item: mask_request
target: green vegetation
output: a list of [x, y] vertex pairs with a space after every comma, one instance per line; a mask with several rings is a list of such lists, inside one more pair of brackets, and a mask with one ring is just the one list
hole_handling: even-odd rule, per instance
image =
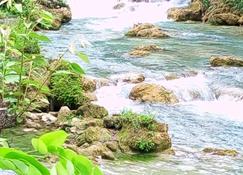
[[243, 12], [243, 0], [223, 0], [224, 2], [225, 3], [231, 7], [232, 7], [236, 10]]
[[138, 114], [133, 112], [129, 110], [127, 111], [123, 111], [121, 116], [124, 121], [124, 122], [131, 123], [132, 123], [133, 127], [137, 128], [144, 127], [150, 130], [153, 130], [154, 126], [153, 124], [154, 122], [154, 116], [147, 114], [148, 115], [144, 114]]
[[136, 141], [135, 145], [137, 150], [141, 152], [145, 152], [146, 153], [151, 152], [155, 149], [155, 145], [153, 141], [150, 140], [140, 139], [137, 141]]
[[19, 175], [102, 175], [100, 169], [84, 156], [80, 155], [69, 149], [64, 148], [63, 145], [68, 135], [65, 131], [59, 130], [61, 131], [56, 131], [45, 134], [37, 138], [32, 139], [32, 144], [36, 151], [44, 155], [52, 155], [57, 156], [58, 159], [51, 169], [48, 169], [45, 165], [40, 162], [34, 157], [28, 154], [18, 150], [12, 148], [4, 147], [0, 147], [0, 169], [7, 170], [12, 170]]
[[64, 74], [56, 74], [58, 75], [53, 75], [51, 79], [51, 94], [54, 100], [58, 101], [54, 103], [59, 104], [59, 106], [67, 106], [72, 109], [78, 108], [77, 107], [81, 104], [83, 97], [81, 82], [81, 78], [80, 76]]

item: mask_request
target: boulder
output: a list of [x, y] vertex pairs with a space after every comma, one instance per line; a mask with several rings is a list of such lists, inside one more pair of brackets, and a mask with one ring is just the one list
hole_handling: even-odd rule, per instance
[[239, 25], [241, 25], [242, 27], [243, 23], [243, 16], [241, 16], [238, 21]]
[[79, 149], [79, 153], [92, 158], [99, 157], [104, 158], [102, 159], [114, 160], [115, 158], [115, 157], [112, 151], [109, 149], [103, 144], [98, 142], [99, 143], [96, 143], [88, 147], [83, 149]]
[[94, 142], [101, 142], [103, 143], [111, 140], [112, 136], [111, 138], [111, 133], [107, 129], [99, 127], [88, 127], [85, 131], [78, 136], [78, 145], [82, 145], [86, 143], [88, 143], [90, 144]]
[[201, 21], [202, 19], [203, 14], [204, 10], [203, 5], [201, 1], [202, 0], [195, 0], [191, 2], [191, 3], [188, 7], [172, 8], [168, 10], [168, 18], [177, 21], [186, 21], [190, 20], [195, 21]]
[[108, 111], [103, 107], [95, 104], [89, 103], [88, 103], [78, 108], [77, 112], [76, 110], [76, 115], [82, 115], [80, 116], [87, 118], [85, 117], [94, 118], [98, 118], [100, 119], [105, 117], [108, 116]]
[[81, 82], [83, 90], [87, 92], [94, 92], [96, 89], [96, 81], [93, 79], [89, 77], [88, 77], [85, 76], [81, 78]]
[[149, 45], [145, 46], [140, 46], [135, 48], [130, 52], [129, 53], [130, 56], [135, 57], [141, 57], [146, 56], [154, 52], [157, 52], [162, 50], [161, 48], [155, 45]]
[[90, 92], [87, 92], [83, 93], [83, 96], [84, 100], [89, 102], [93, 101], [97, 101], [97, 97], [95, 93]]
[[143, 24], [140, 24], [134, 25], [134, 27], [128, 31], [125, 35], [129, 37], [146, 38], [166, 38], [170, 36], [164, 31], [158, 27], [152, 24], [146, 23]]
[[152, 102], [152, 103], [156, 102], [168, 104], [173, 104], [178, 102], [178, 100], [176, 96], [170, 91], [166, 89], [162, 86], [155, 84], [143, 83], [141, 83], [132, 88], [132, 89], [129, 95], [129, 98], [133, 100], [137, 100], [143, 102]]
[[120, 116], [111, 116], [113, 117], [108, 116], [109, 117], [105, 117], [103, 120], [103, 123], [105, 128], [118, 130], [122, 128], [122, 120]]
[[57, 121], [57, 118], [54, 116], [50, 114], [46, 113], [47, 114], [43, 114], [41, 118], [42, 122], [43, 122], [47, 125], [51, 125], [56, 123], [55, 122]]
[[217, 67], [220, 66], [227, 66], [238, 67], [242, 67], [243, 65], [243, 60], [235, 57], [233, 56], [213, 56], [210, 58], [210, 62], [211, 66]]
[[66, 121], [68, 117], [68, 116], [72, 114], [72, 111], [66, 106], [62, 106], [59, 111], [58, 113], [57, 120], [58, 123], [62, 123]]
[[130, 117], [124, 116], [120, 116], [124, 119], [123, 122], [123, 126], [121, 130], [118, 134], [119, 136], [119, 143], [122, 150], [122, 151], [127, 152], [130, 150], [132, 151], [145, 152], [161, 152], [171, 148], [171, 140], [168, 133], [168, 125], [163, 123], [159, 123], [150, 117], [136, 114], [129, 114]]
[[239, 154], [236, 150], [230, 149], [226, 149], [210, 148], [207, 148], [203, 149], [204, 154], [205, 153], [208, 153], [213, 155], [224, 156], [230, 156], [234, 157], [238, 155]]
[[207, 21], [212, 24], [221, 25], [232, 25], [234, 26], [239, 24], [240, 17], [239, 16], [232, 13], [222, 13], [218, 14], [213, 14], [209, 16]]

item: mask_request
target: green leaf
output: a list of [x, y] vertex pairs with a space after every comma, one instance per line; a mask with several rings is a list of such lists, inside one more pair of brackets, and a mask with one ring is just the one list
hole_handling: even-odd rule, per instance
[[70, 63], [69, 65], [72, 71], [75, 73], [82, 75], [85, 73], [84, 70], [80, 67], [81, 66], [76, 63]]
[[48, 149], [49, 146], [53, 146], [58, 147], [63, 145], [68, 135], [65, 131], [61, 130], [57, 131], [54, 131], [43, 135], [38, 139], [41, 140], [42, 140], [44, 144], [45, 144]]
[[31, 32], [30, 35], [30, 37], [40, 41], [47, 42], [51, 42], [51, 41], [47, 36], [39, 34], [35, 32]]
[[23, 11], [23, 9], [22, 4], [16, 4], [18, 3], [14, 4], [14, 6], [19, 13], [22, 13]]
[[81, 52], [77, 52], [76, 55], [82, 60], [87, 63], [89, 63], [89, 59], [87, 55]]
[[33, 137], [32, 142], [32, 144], [35, 149], [36, 150], [42, 154], [47, 154], [48, 152], [47, 148], [44, 142], [40, 139], [34, 139]]

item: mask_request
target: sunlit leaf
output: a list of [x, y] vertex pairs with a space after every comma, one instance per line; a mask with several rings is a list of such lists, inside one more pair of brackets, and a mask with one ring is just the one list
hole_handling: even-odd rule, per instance
[[81, 52], [77, 52], [76, 55], [82, 60], [87, 63], [89, 63], [89, 59], [87, 55]]
[[81, 66], [76, 63], [71, 63], [69, 64], [71, 69], [73, 72], [81, 75], [85, 73], [83, 69], [82, 70]]

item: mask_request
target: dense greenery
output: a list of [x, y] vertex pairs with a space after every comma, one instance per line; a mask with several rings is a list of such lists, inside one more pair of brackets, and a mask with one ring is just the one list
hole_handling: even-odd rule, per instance
[[5, 147], [0, 148], [0, 169], [8, 170], [12, 170], [19, 175], [102, 175], [102, 173], [97, 166], [96, 166], [89, 160], [83, 156], [79, 155], [73, 151], [62, 146], [64, 143], [68, 135], [65, 131], [59, 130], [61, 131], [56, 131], [42, 135], [41, 137], [32, 139], [32, 144], [36, 151], [44, 155], [54, 155], [58, 157], [57, 162], [53, 165], [51, 169], [48, 169], [47, 167], [32, 156], [28, 154], [18, 150], [6, 147], [4, 144]]
[[136, 146], [137, 150], [141, 152], [145, 152], [145, 153], [153, 151], [155, 149], [155, 145], [153, 141], [149, 140], [141, 139], [137, 141], [136, 142]]
[[223, 0], [226, 4], [234, 8], [235, 9], [240, 11], [243, 12], [243, 0]]
[[53, 99], [56, 100], [55, 104], [59, 104], [59, 106], [67, 106], [72, 109], [78, 108], [77, 107], [81, 104], [83, 97], [81, 82], [81, 77], [76, 75], [60, 74], [56, 74], [58, 75], [53, 75], [51, 79], [51, 94]]

